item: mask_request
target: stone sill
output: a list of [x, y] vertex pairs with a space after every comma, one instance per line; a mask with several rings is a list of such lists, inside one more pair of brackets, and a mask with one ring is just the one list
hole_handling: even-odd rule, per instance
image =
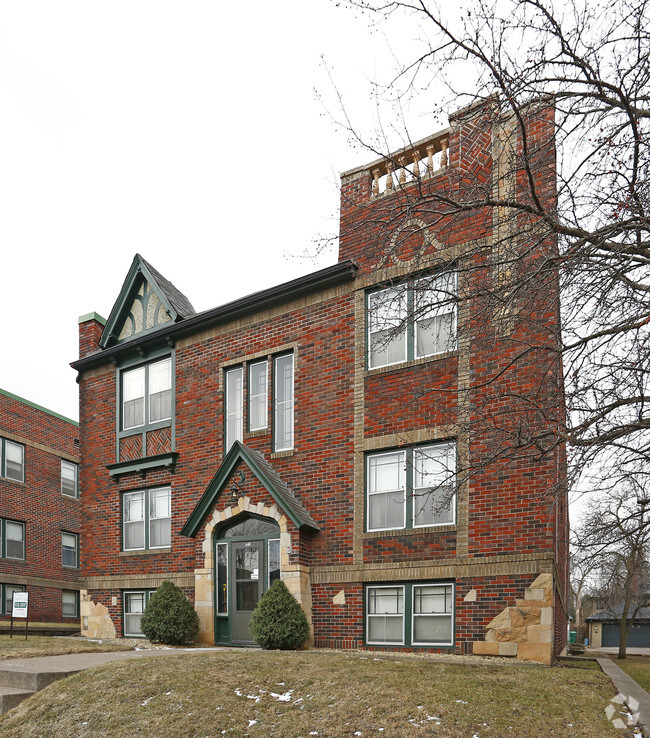
[[272, 459], [283, 458], [290, 457], [294, 455], [294, 449], [291, 449], [283, 451], [273, 452], [270, 457]]
[[424, 526], [424, 527], [379, 531], [366, 531], [363, 535], [364, 540], [388, 537], [407, 536], [415, 535], [423, 533], [430, 534], [452, 532], [456, 532], [458, 527], [454, 524], [433, 526]]
[[169, 547], [162, 548], [148, 549], [129, 551], [122, 551], [117, 554], [121, 557], [130, 556], [136, 556], [153, 555], [163, 553], [170, 553], [172, 549]]
[[454, 350], [432, 355], [430, 356], [409, 360], [385, 366], [364, 369], [364, 377], [371, 377], [393, 371], [405, 369], [446, 359], [453, 357], [457, 357], [459, 354], [458, 348]]

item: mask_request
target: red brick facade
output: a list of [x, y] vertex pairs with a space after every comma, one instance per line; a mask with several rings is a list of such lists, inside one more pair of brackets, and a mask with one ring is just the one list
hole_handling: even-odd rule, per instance
[[[520, 598], [540, 573], [552, 574], [557, 597], [554, 613], [556, 651], [564, 648], [567, 532], [564, 447], [540, 445], [562, 422], [561, 367], [556, 350], [559, 321], [555, 273], [546, 270], [511, 297], [506, 315], [495, 297], [504, 283], [542, 264], [555, 247], [544, 238], [533, 242], [535, 223], [518, 216], [505, 224], [492, 209], [431, 207], [443, 193], [466, 199], [498, 185], [504, 156], [495, 147], [497, 121], [489, 107], [452, 116], [451, 128], [419, 146], [443, 156], [442, 167], [417, 178], [379, 192], [385, 161], [346, 173], [342, 179], [339, 265], [206, 313], [195, 314], [184, 297], [138, 256], [106, 325], [94, 313], [81, 322], [79, 372], [84, 523], [82, 554], [86, 631], [107, 627], [122, 635], [126, 597], [172, 579], [187, 591], [200, 614], [203, 640], [230, 643], [232, 609], [219, 614], [218, 540], [235, 556], [227, 528], [247, 519], [271, 522], [281, 544], [281, 575], [310, 615], [315, 646], [365, 647], [432, 648], [468, 653], [493, 618]], [[415, 306], [413, 279], [450, 271], [458, 274], [453, 347], [368, 369], [367, 294], [396, 284]], [[416, 527], [415, 464], [446, 447], [454, 455], [456, 490], [451, 518]], [[369, 461], [384, 453], [404, 467], [403, 525], [369, 525]], [[553, 110], [536, 110], [528, 155], [541, 198], [554, 199]], [[277, 358], [293, 356], [293, 441], [287, 450], [275, 439], [284, 418]], [[170, 488], [171, 531], [158, 547], [151, 545], [157, 532], [143, 507]], [[154, 371], [165, 371], [171, 365], [172, 419], [157, 420]], [[372, 597], [395, 598], [396, 619], [373, 619], [374, 632], [402, 628], [402, 635], [369, 637]], [[168, 316], [148, 329], [140, 315], [151, 316], [142, 279], [151, 283]], [[242, 422], [240, 457], [226, 455], [226, 425]], [[266, 362], [266, 393], [260, 401], [252, 387], [251, 366]], [[226, 408], [226, 371], [242, 367], [239, 394]], [[265, 403], [266, 428], [250, 430], [253, 402]], [[409, 352], [420, 352], [412, 325], [404, 330]], [[515, 166], [507, 186], [524, 188], [523, 173]], [[271, 547], [259, 570], [251, 567], [253, 580], [271, 567]], [[136, 545], [126, 542], [128, 524], [139, 526]], [[234, 570], [229, 569], [223, 588], [233, 598]], [[129, 428], [130, 402], [143, 416]], [[506, 248], [508, 268], [501, 268], [495, 255]], [[508, 161], [518, 161], [520, 141]]]
[[[30, 628], [43, 632], [74, 632], [79, 630], [78, 602], [79, 582], [78, 552], [69, 552], [71, 566], [62, 566], [62, 534], [80, 534], [81, 506], [77, 488], [62, 488], [62, 461], [67, 463], [71, 472], [77, 467], [79, 454], [79, 429], [76, 423], [0, 389], [0, 512], [2, 541], [0, 555], [0, 582], [1, 586], [0, 621], [2, 629], [9, 626], [11, 593], [15, 590], [28, 591]], [[24, 621], [16, 621], [16, 627], [24, 628]]]

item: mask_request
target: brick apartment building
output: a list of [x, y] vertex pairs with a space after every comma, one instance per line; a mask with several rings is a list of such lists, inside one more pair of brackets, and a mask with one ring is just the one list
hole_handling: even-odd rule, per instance
[[[79, 632], [79, 540], [81, 513], [78, 478], [79, 428], [76, 422], [0, 389], [0, 630], [8, 629], [10, 622], [12, 596], [15, 591], [27, 591], [29, 595], [29, 626], [32, 631], [54, 633]], [[24, 628], [24, 620], [17, 627]]]
[[[567, 535], [564, 447], [560, 444], [543, 449], [522, 437], [538, 438], [563, 420], [561, 369], [556, 350], [560, 317], [553, 273], [528, 282], [507, 307], [490, 303], [488, 286], [511, 281], [520, 261], [501, 258], [505, 252], [522, 253], [524, 270], [535, 268], [555, 244], [520, 242], [527, 229], [486, 208], [448, 214], [431, 205], [433, 195], [462, 194], [476, 187], [523, 187], [516, 146], [498, 148], [502, 140], [516, 141], [516, 129], [485, 106], [456, 112], [449, 128], [394, 156], [342, 174], [340, 252], [337, 265], [197, 314], [186, 297], [137, 254], [107, 321], [94, 313], [80, 318], [80, 358], [72, 364], [79, 372], [83, 494], [81, 631], [89, 635], [139, 635], [140, 615], [152, 591], [167, 579], [185, 589], [199, 613], [204, 643], [249, 644], [248, 619], [259, 597], [277, 577], [282, 577], [310, 617], [315, 647], [425, 649], [510, 655], [549, 663], [566, 641]], [[555, 198], [553, 111], [543, 108], [530, 112], [534, 177], [542, 197]]]

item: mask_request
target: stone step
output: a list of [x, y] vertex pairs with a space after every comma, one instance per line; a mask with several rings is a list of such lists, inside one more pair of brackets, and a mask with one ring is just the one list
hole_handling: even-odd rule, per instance
[[17, 669], [10, 666], [0, 665], [0, 687], [16, 689], [34, 692], [39, 691], [50, 684], [58, 680], [72, 675], [78, 672], [78, 669], [61, 671], [41, 671], [30, 669]]
[[25, 699], [31, 696], [35, 693], [33, 690], [26, 690], [0, 686], [0, 714], [3, 714], [17, 705]]

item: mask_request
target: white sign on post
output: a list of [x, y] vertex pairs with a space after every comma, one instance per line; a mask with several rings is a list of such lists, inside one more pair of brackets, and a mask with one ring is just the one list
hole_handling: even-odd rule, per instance
[[27, 618], [28, 612], [28, 592], [13, 592], [12, 609], [12, 618]]

